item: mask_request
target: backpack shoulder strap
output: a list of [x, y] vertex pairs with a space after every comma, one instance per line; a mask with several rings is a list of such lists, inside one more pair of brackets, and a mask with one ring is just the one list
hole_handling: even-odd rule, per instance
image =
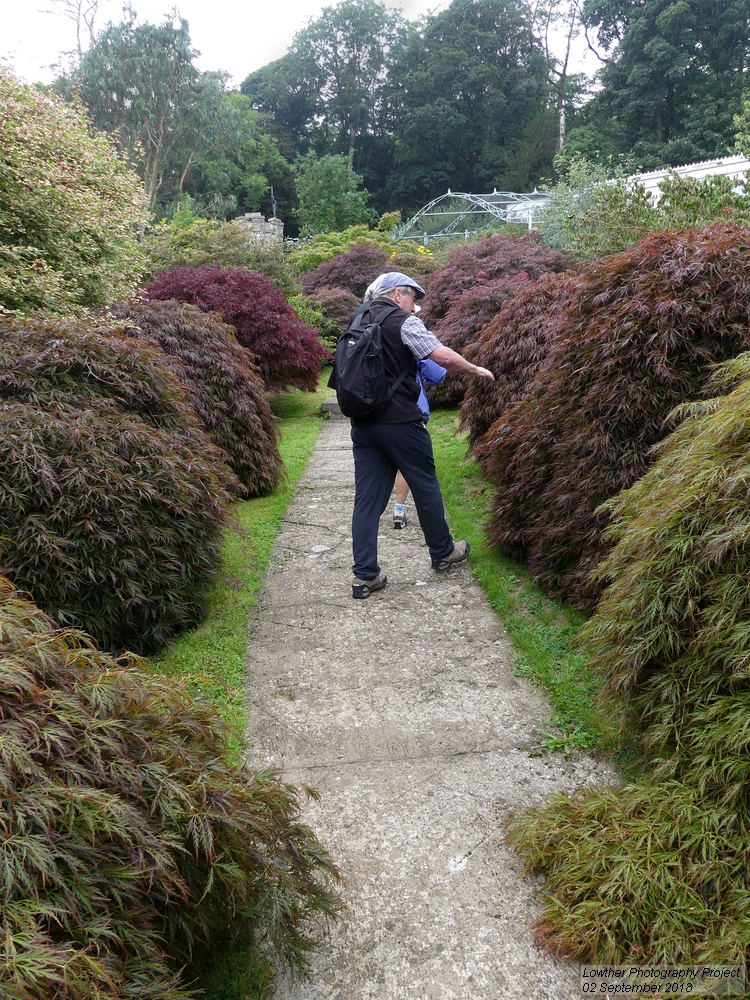
[[374, 308], [371, 302], [350, 325], [349, 329], [355, 332], [366, 329], [370, 325], [374, 323], [380, 324], [389, 316], [399, 309], [400, 307], [394, 303], [393, 305], [380, 304]]

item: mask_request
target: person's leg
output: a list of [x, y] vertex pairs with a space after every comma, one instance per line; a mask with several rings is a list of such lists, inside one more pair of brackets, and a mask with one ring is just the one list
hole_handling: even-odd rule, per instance
[[397, 473], [395, 483], [395, 500], [397, 504], [404, 504], [408, 496], [409, 490], [409, 485], [400, 470]]
[[416, 422], [401, 424], [379, 425], [380, 446], [408, 481], [419, 519], [433, 562], [445, 559], [453, 552], [453, 541], [444, 514], [443, 503], [434, 463], [431, 439], [424, 424]]
[[380, 571], [377, 559], [377, 540], [379, 520], [388, 503], [393, 486], [397, 468], [395, 464], [378, 445], [377, 425], [361, 426], [352, 426], [351, 432], [355, 470], [355, 498], [352, 522], [352, 534], [354, 562], [352, 568], [354, 576], [363, 581], [369, 581], [377, 577]]
[[405, 504], [409, 491], [409, 487], [407, 482], [402, 473], [398, 471], [396, 476], [395, 487], [395, 501], [393, 517], [394, 519], [394, 528], [403, 528], [409, 522], [405, 511]]

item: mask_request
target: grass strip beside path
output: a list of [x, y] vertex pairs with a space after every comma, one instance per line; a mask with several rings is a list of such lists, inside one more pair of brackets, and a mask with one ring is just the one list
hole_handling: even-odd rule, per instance
[[476, 462], [467, 458], [466, 435], [458, 431], [458, 413], [452, 409], [436, 409], [433, 413], [429, 426], [432, 436], [436, 465], [451, 528], [456, 538], [465, 538], [471, 545], [470, 561], [472, 569], [500, 618], [517, 651], [514, 673], [526, 678], [545, 691], [553, 707], [551, 722], [556, 731], [547, 735], [541, 744], [548, 749], [568, 751], [574, 747], [614, 747], [615, 737], [607, 721], [594, 714], [593, 705], [600, 680], [585, 656], [575, 649], [575, 641], [584, 619], [580, 613], [546, 597], [534, 583], [525, 569], [488, 547], [484, 531], [490, 508], [492, 487], [482, 477]]
[[248, 615], [255, 603], [276, 537], [300, 476], [308, 464], [320, 426], [319, 405], [331, 395], [325, 384], [329, 373], [325, 370], [316, 393], [290, 392], [277, 397], [272, 405], [281, 432], [280, 449], [286, 472], [285, 480], [269, 495], [235, 503], [232, 510], [234, 523], [229, 526], [225, 536], [223, 569], [208, 593], [208, 614], [201, 624], [183, 635], [151, 662], [154, 670], [160, 673], [188, 679], [195, 693], [212, 698], [223, 716], [240, 735], [245, 726], [245, 657]]

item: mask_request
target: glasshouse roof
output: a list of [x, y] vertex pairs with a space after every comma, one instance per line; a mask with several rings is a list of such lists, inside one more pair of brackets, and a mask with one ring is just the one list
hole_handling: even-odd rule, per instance
[[527, 224], [531, 229], [534, 213], [550, 199], [548, 194], [535, 191], [531, 193], [499, 192], [495, 190], [490, 194], [475, 194], [449, 191], [426, 205], [411, 219], [396, 230], [395, 240], [411, 239], [426, 243], [434, 239], [468, 236], [474, 233], [494, 228], [499, 223], [513, 222]]

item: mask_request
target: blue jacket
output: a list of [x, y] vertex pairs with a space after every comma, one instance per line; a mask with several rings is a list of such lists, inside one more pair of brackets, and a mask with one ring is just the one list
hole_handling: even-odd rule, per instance
[[447, 373], [446, 369], [427, 358], [417, 361], [417, 382], [420, 389], [420, 393], [417, 404], [423, 416], [425, 423], [430, 419], [430, 410], [425, 388], [434, 385], [438, 384], [446, 378]]

